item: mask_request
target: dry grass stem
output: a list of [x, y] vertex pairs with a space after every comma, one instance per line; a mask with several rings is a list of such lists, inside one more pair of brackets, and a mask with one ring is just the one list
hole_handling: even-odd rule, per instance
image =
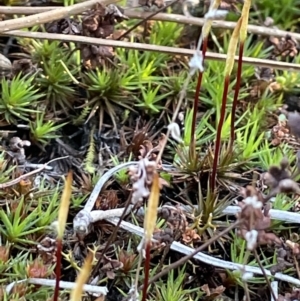
[[[69, 42], [83, 43], [91, 45], [96, 45], [116, 47], [122, 48], [165, 53], [173, 55], [192, 56], [194, 55], [194, 50], [190, 49], [186, 49], [149, 44], [135, 43], [129, 42], [104, 39], [93, 38], [78, 36], [70, 36], [62, 34], [55, 34], [36, 32], [10, 31], [5, 33], [1, 33], [1, 35], [31, 38], [36, 39], [42, 39], [55, 40]], [[248, 57], [243, 57], [243, 64], [249, 65], [253, 65], [262, 67], [271, 68], [278, 70], [287, 70], [293, 72], [300, 72], [300, 65], [285, 62], [275, 61], [264, 59], [260, 59]], [[225, 61], [228, 56], [226, 54], [222, 54], [207, 52], [206, 55], [206, 59], [210, 60], [221, 61]], [[235, 61], [238, 61], [238, 56], [235, 56]]]
[[79, 14], [89, 9], [95, 5], [95, 4], [100, 3], [104, 6], [118, 1], [116, 0], [90, 0], [85, 2], [66, 7], [61, 8], [57, 8], [53, 10], [48, 11], [39, 13], [34, 15], [10, 20], [2, 21], [0, 23], [0, 32], [4, 32], [17, 29], [27, 28], [33, 26], [50, 22], [56, 20], [62, 19], [71, 15]]
[[[203, 26], [205, 22], [205, 18], [188, 17], [178, 14], [158, 13], [150, 18], [149, 20], [155, 20], [162, 21], [175, 22], [183, 24], [189, 24], [199, 26]], [[285, 37], [288, 33], [294, 40], [300, 41], [300, 34], [298, 33], [262, 26], [248, 24], [247, 32], [253, 34], [258, 34], [264, 36]], [[12, 7], [0, 6], [0, 14], [12, 15], [17, 14], [28, 15], [40, 13], [45, 12], [59, 8], [60, 7]], [[221, 20], [215, 20], [211, 23], [212, 28], [216, 28], [232, 30], [236, 27], [236, 22], [225, 21]], [[153, 13], [136, 11], [131, 9], [125, 9], [125, 15], [133, 19], [146, 19]]]

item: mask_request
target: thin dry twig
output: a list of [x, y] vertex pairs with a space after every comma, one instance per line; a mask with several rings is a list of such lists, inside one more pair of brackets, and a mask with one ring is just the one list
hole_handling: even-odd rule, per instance
[[[91, 38], [89, 37], [59, 34], [54, 34], [38, 32], [27, 32], [21, 31], [13, 30], [0, 34], [0, 35], [9, 36], [23, 37], [37, 39], [42, 39], [55, 40], [67, 42], [83, 43], [93, 45], [97, 45], [128, 49], [132, 49], [144, 51], [148, 51], [165, 53], [173, 55], [192, 56], [194, 55], [194, 50], [190, 49], [186, 49], [174, 47], [160, 46], [158, 45], [128, 42], [124, 41], [118, 41], [106, 39]], [[300, 65], [284, 62], [261, 59], [249, 57], [243, 57], [243, 63], [248, 65], [252, 65], [280, 70], [287, 70], [293, 72], [300, 72]], [[210, 60], [221, 61], [225, 61], [227, 56], [226, 54], [222, 54], [207, 52], [205, 57]], [[238, 61], [238, 56], [235, 56], [235, 61]]]
[[17, 178], [5, 183], [0, 184], [0, 189], [4, 189], [19, 183], [22, 180], [40, 172], [45, 169], [46, 169], [49, 164], [55, 161], [63, 159], [68, 158], [68, 156], [63, 156], [65, 157], [56, 158], [44, 164], [40, 167], [39, 168], [32, 171], [28, 173], [22, 175]]
[[173, 5], [179, 1], [180, 0], [173, 0], [173, 1], [166, 5], [161, 7], [158, 11], [155, 11], [147, 16], [146, 18], [142, 18], [142, 20], [141, 21], [137, 23], [128, 30], [121, 35], [117, 40], [120, 40], [126, 36], [139, 26], [143, 24], [147, 21], [152, 19], [153, 17], [159, 13], [172, 5]]
[[[149, 17], [152, 13], [136, 11], [131, 9], [126, 9], [124, 14], [130, 18], [145, 19], [163, 21], [175, 22], [183, 24], [189, 24], [199, 26], [203, 26], [205, 20], [204, 18], [188, 17], [181, 15], [177, 14], [159, 13], [153, 16]], [[261, 26], [254, 25], [248, 24], [248, 32], [254, 34], [258, 34], [264, 36], [285, 37], [288, 33], [294, 40], [300, 41], [300, 34], [283, 30]], [[0, 6], [0, 14], [12, 15], [15, 14], [29, 15], [43, 12], [47, 12], [51, 10], [59, 8], [60, 7], [14, 7]], [[221, 20], [214, 20], [211, 27], [216, 28], [233, 30], [236, 26], [236, 22], [225, 21]]]
[[52, 21], [62, 19], [67, 17], [73, 15], [79, 14], [89, 9], [95, 5], [95, 4], [100, 3], [104, 6], [110, 4], [117, 2], [119, 0], [91, 0], [81, 3], [72, 5], [72, 6], [56, 8], [56, 9], [28, 16], [10, 20], [0, 21], [0, 32], [6, 32], [12, 30], [26, 28], [40, 24], [44, 24]]
[[[205, 18], [187, 17], [183, 15], [175, 14], [160, 13], [150, 18], [152, 19], [150, 20], [166, 21], [199, 26], [203, 26], [205, 22]], [[298, 41], [300, 41], [300, 34], [286, 31], [274, 28], [264, 27], [266, 26], [260, 26], [248, 24], [247, 32], [264, 36], [286, 37], [287, 34]], [[212, 28], [216, 28], [233, 30], [236, 26], [236, 22], [225, 21], [221, 20], [212, 20]], [[128, 9], [123, 12], [130, 18], [136, 18], [141, 19], [145, 18], [150, 14], [147, 12], [135, 11]]]
[[271, 283], [263, 267], [258, 254], [256, 249], [253, 250], [256, 261], [259, 265], [259, 267], [260, 267], [267, 284], [269, 287], [272, 298], [272, 299], [277, 300], [275, 293], [272, 288]]

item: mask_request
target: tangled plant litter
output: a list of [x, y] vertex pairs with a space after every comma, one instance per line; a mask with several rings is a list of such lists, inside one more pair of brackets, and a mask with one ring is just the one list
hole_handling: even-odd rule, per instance
[[[297, 231], [292, 227], [297, 219], [299, 187], [297, 182], [298, 166], [293, 153], [288, 162], [280, 151], [287, 145], [297, 152], [299, 131], [298, 124], [299, 114], [287, 106], [287, 123], [277, 124], [277, 111], [269, 103], [278, 96], [277, 83], [272, 81], [274, 70], [255, 70], [251, 66], [242, 78], [245, 60], [242, 56], [246, 40], [246, 22], [254, 19], [249, 0], [243, 4], [242, 14], [230, 41], [227, 34], [210, 30], [213, 18], [230, 16], [238, 8], [223, 1], [207, 1], [206, 6], [203, 46], [200, 52], [201, 40], [196, 42], [198, 47], [191, 59], [173, 58], [161, 53], [115, 50], [111, 46], [115, 40], [131, 31], [130, 41], [144, 43], [144, 50], [153, 41], [167, 47], [186, 43], [183, 36], [168, 35], [167, 24], [159, 22], [160, 30], [167, 35], [160, 38], [155, 32], [155, 22], [143, 22], [145, 27], [133, 25], [119, 7], [86, 4], [89, 9], [81, 18], [58, 15], [58, 10], [19, 20], [20, 26], [30, 26], [35, 18], [46, 16], [43, 22], [54, 21], [45, 25], [45, 38], [50, 38], [51, 34], [62, 34], [61, 42], [40, 44], [41, 50], [57, 49], [56, 53], [66, 53], [68, 57], [56, 59], [49, 53], [41, 59], [30, 55], [28, 40], [21, 38], [17, 40], [28, 60], [13, 59], [10, 72], [2, 74], [2, 102], [1, 125], [8, 127], [1, 132], [3, 158], [1, 162], [1, 187], [6, 203], [2, 208], [2, 223], [6, 228], [23, 226], [27, 215], [30, 220], [35, 218], [37, 202], [39, 210], [49, 202], [48, 196], [54, 188], [61, 193], [60, 178], [72, 168], [74, 178], [68, 177], [62, 200], [70, 199], [72, 185], [72, 201], [78, 204], [84, 203], [82, 211], [70, 204], [70, 210], [65, 210], [57, 242], [44, 227], [31, 229], [34, 224], [28, 224], [21, 243], [35, 241], [40, 247], [22, 255], [30, 261], [28, 271], [33, 274], [33, 266], [39, 269], [40, 281], [31, 276], [27, 282], [51, 286], [55, 277], [54, 300], [65, 297], [65, 292], [60, 292], [58, 287], [69, 287], [65, 280], [78, 280], [70, 299], [80, 298], [84, 282], [103, 284], [107, 286], [98, 290], [109, 299], [124, 297], [133, 300], [162, 300], [164, 293], [172, 291], [174, 274], [170, 275], [166, 285], [161, 285], [169, 271], [184, 265], [177, 278], [181, 285], [176, 298], [202, 300], [209, 291], [219, 287], [218, 297], [231, 297], [236, 294], [249, 300], [260, 298], [251, 293], [258, 284], [257, 275], [262, 275], [266, 285], [262, 290], [262, 298], [292, 300], [291, 285], [300, 285], [296, 278], [299, 249]], [[18, 270], [14, 267], [16, 249], [23, 248], [20, 243], [4, 250], [4, 284], [15, 282]], [[274, 48], [265, 52], [268, 58], [282, 60], [298, 55], [295, 46], [287, 37], [280, 45], [273, 39]], [[26, 292], [7, 289], [7, 294], [33, 300], [47, 300], [54, 292], [47, 289], [38, 293], [26, 286]], [[294, 202], [288, 212], [270, 209], [271, 200], [285, 194]], [[80, 46], [69, 43], [69, 38], [77, 35], [101, 38], [108, 43]], [[225, 64], [206, 61], [210, 54], [205, 50], [217, 51], [223, 47], [229, 54]], [[241, 261], [234, 257], [229, 246], [235, 246], [238, 235], [245, 241], [246, 251], [240, 255]], [[264, 162], [273, 162], [269, 157], [273, 150], [277, 154], [279, 166], [271, 166], [268, 171], [262, 169], [258, 158], [264, 158]], [[231, 80], [235, 75], [234, 56], [240, 26], [240, 45], [237, 79], [233, 86]], [[115, 181], [115, 173], [129, 167], [129, 177], [132, 183]], [[130, 256], [118, 256], [116, 249], [123, 245], [136, 256], [138, 265], [134, 265]], [[170, 90], [171, 74], [183, 85], [178, 95]], [[17, 231], [1, 230], [4, 244], [14, 240]], [[277, 292], [268, 277], [272, 275], [281, 282], [289, 282], [287, 286], [277, 286]], [[61, 13], [85, 10], [82, 3], [67, 9], [59, 9]], [[272, 228], [271, 218], [286, 220], [279, 228]], [[38, 170], [27, 172], [28, 167], [39, 163], [45, 158], [50, 163], [38, 165]], [[216, 75], [218, 68], [225, 68], [225, 91], [222, 86], [224, 77]], [[239, 195], [237, 206], [222, 206]], [[5, 21], [0, 26], [17, 26], [15, 20]], [[177, 24], [172, 24], [175, 33], [186, 29]], [[59, 69], [59, 79], [52, 83], [52, 75]], [[95, 294], [95, 287], [87, 285], [83, 289]], [[67, 217], [73, 224], [73, 229], [64, 226]], [[294, 94], [296, 82], [291, 81], [288, 86]], [[212, 287], [203, 281], [202, 274], [207, 275]], [[275, 259], [271, 262], [270, 251], [276, 249]], [[63, 85], [69, 77], [74, 82], [67, 87]], [[254, 114], [264, 107], [257, 122]], [[247, 147], [254, 139], [258, 140], [257, 146]], [[262, 134], [268, 129], [273, 136], [269, 138]], [[85, 266], [76, 278], [81, 265], [86, 257]], [[252, 43], [263, 42], [258, 35]], [[61, 91], [67, 92], [60, 99], [56, 99]], [[134, 228], [141, 241], [131, 234]], [[192, 112], [192, 122], [184, 116]], [[183, 133], [192, 133], [188, 140]], [[17, 88], [25, 86], [20, 95]], [[282, 105], [282, 93], [277, 105]], [[255, 80], [254, 71], [261, 76]], [[206, 272], [207, 268], [214, 269], [213, 273]], [[118, 159], [111, 163], [112, 155]], [[126, 163], [110, 167], [121, 161]], [[150, 119], [152, 126], [145, 126]], [[32, 30], [42, 31], [40, 26]], [[26, 82], [30, 77], [30, 89]], [[209, 80], [213, 73], [215, 81]], [[108, 74], [113, 80], [107, 82]], [[225, 260], [217, 259], [223, 254]], [[189, 277], [180, 277], [184, 272]], [[130, 155], [135, 161], [127, 160]], [[188, 255], [180, 258], [181, 253]]]

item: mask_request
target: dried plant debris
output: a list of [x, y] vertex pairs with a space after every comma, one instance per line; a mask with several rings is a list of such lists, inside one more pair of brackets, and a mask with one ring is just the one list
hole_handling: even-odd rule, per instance
[[80, 35], [82, 32], [82, 26], [79, 21], [78, 21], [73, 18], [66, 18], [64, 19], [63, 19], [46, 24], [45, 29], [46, 27], [47, 32], [52, 33], [64, 34], [73, 35]]
[[16, 60], [13, 62], [12, 69], [12, 76], [16, 76], [20, 74], [20, 73], [23, 75], [28, 75], [28, 76], [36, 74], [38, 72], [42, 71], [42, 69], [38, 68], [37, 64], [33, 64], [32, 60], [30, 59], [25, 58], [23, 59]]
[[166, 229], [162, 229], [156, 230], [154, 231], [153, 238], [156, 242], [155, 246], [158, 247], [158, 246], [162, 246], [162, 244], [169, 245], [174, 241], [174, 233], [173, 229], [167, 228]]
[[[153, 176], [156, 171], [156, 162], [151, 161], [146, 158], [139, 160], [137, 167], [129, 167], [129, 175], [132, 182], [133, 182], [132, 189], [133, 190], [131, 202], [133, 204], [141, 203], [144, 199], [149, 197], [150, 192], [150, 188], [152, 184], [153, 180]], [[163, 186], [169, 185], [167, 184], [169, 183], [162, 178], [159, 178], [159, 186], [161, 190]]]
[[148, 122], [140, 128], [139, 127], [139, 121], [136, 121], [136, 126], [131, 139], [126, 148], [127, 155], [128, 154], [132, 153], [133, 154], [135, 158], [140, 158], [141, 153], [141, 149], [145, 142], [146, 144], [151, 143], [153, 146], [153, 140], [155, 136], [156, 135], [152, 133], [152, 123]]
[[204, 291], [206, 295], [204, 299], [204, 300], [208, 301], [211, 300], [227, 300], [229, 301], [229, 299], [224, 296], [226, 298], [224, 299], [222, 297], [222, 293], [224, 293], [226, 289], [225, 287], [221, 285], [222, 286], [218, 286], [215, 288], [210, 288], [208, 284], [206, 284], [201, 286], [201, 290], [203, 290]]
[[37, 252], [46, 264], [56, 263], [56, 241], [55, 239], [48, 236], [47, 236], [43, 238], [37, 246]]
[[240, 14], [241, 12], [237, 4], [242, 4], [245, 2], [242, 0], [222, 0], [219, 8], [223, 10], [227, 10], [233, 12], [237, 14]]
[[[89, 10], [85, 15], [82, 22], [82, 34], [85, 36], [106, 39], [106, 38], [111, 39], [114, 32], [114, 29], [116, 22], [120, 22], [124, 20], [128, 19], [123, 13], [120, 8], [112, 4], [105, 7], [100, 4], [97, 4], [94, 9]], [[93, 68], [98, 67], [102, 65], [103, 59], [108, 58], [112, 58], [114, 55], [112, 47], [104, 46], [86, 45], [82, 44], [80, 45], [82, 56], [84, 61], [84, 65], [88, 68]]]
[[250, 96], [252, 101], [255, 100], [259, 100], [260, 98], [266, 90], [268, 88], [274, 83], [274, 78], [275, 76], [274, 71], [272, 68], [260, 67], [256, 67], [255, 70], [255, 74], [256, 80], [254, 80], [251, 84]]
[[247, 249], [253, 251], [258, 245], [270, 245], [274, 244], [278, 246], [282, 245], [282, 241], [274, 233], [266, 232], [271, 226], [271, 220], [269, 214], [269, 208], [267, 207], [263, 208], [263, 203], [260, 195], [253, 187], [249, 186], [247, 189], [247, 197], [242, 200], [244, 201], [237, 203], [241, 208], [241, 212], [238, 212], [237, 219], [243, 222], [240, 224], [238, 234], [242, 237], [247, 241]]
[[295, 266], [294, 265], [290, 250], [286, 250], [288, 249], [285, 247], [281, 247], [276, 250], [277, 257], [276, 258], [277, 263], [270, 268], [272, 275], [274, 275], [278, 272], [282, 272], [288, 268], [291, 267]]
[[270, 36], [269, 41], [274, 48], [273, 53], [277, 56], [281, 56], [282, 58], [289, 57], [294, 58], [298, 53], [298, 42], [289, 35], [286, 35], [286, 36], [282, 38], [275, 37], [271, 37]]
[[25, 149], [25, 148], [30, 146], [31, 144], [31, 142], [27, 140], [23, 140], [20, 138], [15, 136], [10, 139], [8, 147], [8, 154], [14, 159], [15, 159], [18, 164], [24, 164], [26, 160]]
[[166, 5], [165, 2], [165, 0], [138, 0], [138, 6], [142, 7], [145, 11], [150, 11], [148, 10], [155, 11], [162, 8]]
[[188, 225], [187, 221], [186, 216], [182, 210], [179, 206], [174, 206], [170, 203], [165, 203], [161, 208], [159, 212], [159, 216], [164, 219], [167, 223], [168, 227], [169, 228], [173, 230], [179, 230], [183, 233], [185, 232]]
[[110, 190], [105, 190], [97, 199], [95, 203], [95, 209], [100, 210], [106, 210], [113, 209], [117, 207], [120, 201], [119, 197], [118, 196], [118, 191], [116, 190], [108, 189]]
[[291, 176], [291, 172], [289, 170], [289, 163], [287, 159], [283, 159], [281, 162], [279, 167], [277, 166], [271, 166], [268, 171], [262, 175], [262, 179], [264, 183], [264, 184], [268, 186], [270, 190], [268, 195], [265, 198], [265, 200], [268, 200], [273, 197], [280, 193], [289, 193], [300, 194], [300, 189], [298, 183], [297, 183], [293, 180]]
[[124, 266], [122, 262], [118, 260], [112, 259], [104, 255], [101, 261], [103, 265], [102, 266], [100, 269], [102, 273], [104, 273], [108, 279], [114, 279], [116, 275], [115, 272], [124, 267], [122, 266]]
[[[238, 6], [238, 4], [242, 4], [245, 2], [242, 0], [222, 0], [219, 7], [220, 10], [225, 10], [230, 11], [234, 13], [240, 14], [241, 12]], [[210, 2], [209, 0], [205, 0], [204, 3], [207, 8], [210, 6]]]
[[272, 81], [274, 78], [274, 69], [265, 67], [256, 67], [255, 70], [255, 77], [259, 80], [264, 81], [268, 83], [272, 82]]
[[[283, 37], [278, 37], [270, 36], [267, 41], [267, 46], [273, 46], [273, 55], [278, 56], [279, 56], [284, 59], [284, 58], [288, 57], [293, 58], [297, 56], [299, 46], [297, 40], [294, 39], [291, 35], [287, 34]], [[269, 16], [268, 16], [263, 23], [264, 26], [280, 30], [281, 29], [276, 26], [274, 19]]]
[[276, 125], [273, 126], [271, 130], [271, 143], [273, 146], [277, 146], [284, 142], [290, 143], [294, 142], [295, 139], [290, 135], [290, 131], [287, 126], [287, 120], [283, 114], [278, 117], [278, 121]]
[[296, 112], [288, 112], [287, 114], [288, 120], [287, 124], [292, 134], [298, 138], [300, 138], [300, 113]]
[[[81, 35], [89, 37], [107, 39], [114, 39], [115, 24], [129, 18], [123, 14], [122, 8], [113, 4], [104, 6], [98, 2], [94, 7], [83, 14], [82, 22], [74, 18], [67, 18], [52, 22], [46, 25], [46, 30], [50, 33], [57, 33], [71, 35]], [[101, 66], [106, 58], [112, 58], [114, 54], [112, 47], [80, 44], [79, 46], [83, 60], [84, 66], [89, 69]]]
[[293, 301], [300, 300], [300, 290], [298, 288], [294, 288], [292, 292], [290, 293], [285, 293], [285, 295], [284, 296], [280, 294], [279, 295], [277, 301]]

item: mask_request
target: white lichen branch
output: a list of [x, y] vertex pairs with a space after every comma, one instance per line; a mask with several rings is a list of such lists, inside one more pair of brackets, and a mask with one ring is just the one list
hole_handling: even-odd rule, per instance
[[271, 295], [271, 301], [274, 301], [279, 300], [278, 299], [278, 281], [272, 281], [271, 283], [271, 287], [275, 295], [276, 299], [276, 300], [274, 300], [272, 293]]
[[[103, 187], [112, 176], [117, 172], [124, 168], [127, 168], [131, 166], [136, 166], [138, 162], [134, 161], [123, 163], [109, 170], [99, 179], [92, 192], [85, 206], [75, 217], [73, 223], [73, 228], [75, 233], [82, 235], [86, 235], [89, 233], [91, 225], [96, 222], [108, 218], [115, 217], [119, 217], [123, 214], [124, 208], [103, 211], [101, 210], [96, 210], [92, 211], [97, 198]], [[269, 212], [271, 219], [278, 220], [282, 221], [286, 223], [293, 223], [300, 224], [299, 213], [290, 212], [281, 210], [271, 209]], [[223, 210], [223, 215], [235, 215], [240, 212], [241, 208], [237, 206], [229, 206]], [[175, 166], [163, 164], [163, 169], [168, 170], [176, 170]], [[185, 211], [189, 211], [189, 207], [183, 205], [181, 209]], [[143, 215], [143, 207], [138, 212], [138, 214]], [[129, 214], [132, 206], [130, 206], [126, 214]]]
[[121, 170], [130, 166], [133, 166], [137, 164], [137, 162], [133, 161], [131, 162], [126, 162], [114, 167], [110, 169], [103, 175], [100, 178], [96, 184], [92, 192], [83, 209], [78, 212], [73, 221], [73, 228], [75, 233], [81, 235], [87, 235], [90, 231], [91, 224], [93, 223], [93, 218], [91, 212], [100, 193], [103, 187], [112, 176], [117, 172]]
[[[298, 213], [291, 212], [280, 210], [275, 209], [271, 209], [269, 212], [271, 219], [281, 221], [285, 223], [291, 223], [300, 224], [300, 214]], [[94, 223], [103, 220], [107, 218], [117, 217], [121, 217], [125, 208], [117, 208], [119, 209], [101, 210], [95, 210], [90, 212], [91, 219], [91, 223]], [[237, 206], [229, 206], [223, 210], [223, 215], [235, 215], [242, 210]], [[135, 213], [140, 216], [144, 216], [145, 212], [144, 213], [144, 208], [141, 208]], [[188, 206], [180, 206], [180, 210], [186, 211], [188, 210]], [[134, 206], [130, 205], [127, 210], [126, 214], [130, 214], [132, 207]], [[162, 207], [158, 208], [158, 212], [162, 209], [160, 208]], [[197, 205], [194, 206], [197, 208]]]
[[[55, 287], [56, 283], [57, 282], [53, 279], [34, 278], [30, 278], [22, 280], [13, 282], [9, 284], [6, 288], [6, 293], [9, 294], [15, 285], [24, 282], [30, 283], [30, 284], [46, 286]], [[83, 291], [87, 292], [94, 295], [99, 296], [103, 295], [105, 296], [108, 292], [108, 290], [106, 286], [101, 286], [85, 284], [83, 287]], [[60, 281], [58, 286], [62, 289], [73, 290], [76, 285], [76, 283], [74, 282]]]
[[[251, 273], [261, 275], [263, 275], [263, 271], [258, 267], [249, 266], [222, 260], [205, 254], [200, 252], [193, 257], [194, 258], [205, 263], [213, 266], [231, 270], [239, 270], [243, 269], [247, 273]], [[300, 286], [300, 280], [282, 273], [277, 273], [273, 276], [270, 271], [266, 269], [264, 269], [267, 276], [271, 276], [279, 280], [284, 281], [297, 286]], [[136, 235], [140, 236], [144, 236], [144, 229], [140, 227], [124, 221], [120, 222], [120, 228]], [[171, 249], [186, 255], [190, 254], [195, 250], [178, 242], [173, 242], [171, 245]], [[119, 218], [112, 218], [107, 220], [112, 224], [117, 225], [119, 221]]]

